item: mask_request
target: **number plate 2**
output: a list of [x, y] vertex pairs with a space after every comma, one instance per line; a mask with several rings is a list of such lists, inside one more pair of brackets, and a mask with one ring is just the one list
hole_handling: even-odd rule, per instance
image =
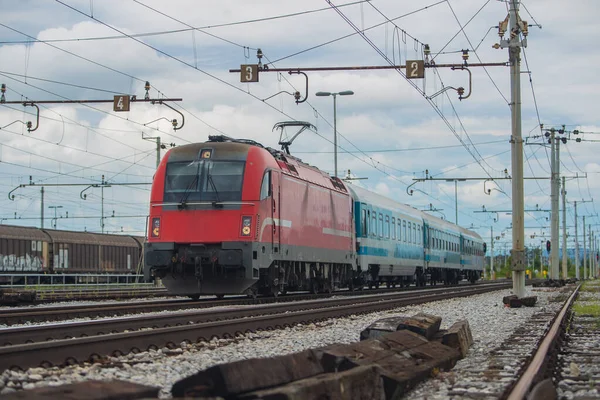
[[406, 77], [409, 79], [417, 79], [424, 78], [424, 60], [406, 60]]

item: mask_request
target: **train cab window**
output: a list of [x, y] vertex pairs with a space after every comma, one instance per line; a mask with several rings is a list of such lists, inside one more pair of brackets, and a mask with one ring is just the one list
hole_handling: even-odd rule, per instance
[[413, 224], [413, 241], [411, 242], [416, 243], [416, 236], [417, 238], [416, 231], [416, 224]]
[[164, 201], [169, 202], [173, 201], [184, 202], [191, 200], [210, 201], [241, 201], [245, 161], [211, 160], [176, 161], [167, 163], [164, 192]]
[[422, 226], [418, 225], [417, 233], [418, 243], [420, 245], [422, 245], [422, 234], [421, 227]]
[[383, 215], [381, 214], [379, 214], [379, 230], [378, 228], [379, 237], [382, 238], [383, 236]]
[[407, 242], [407, 229], [406, 222], [405, 220], [401, 221], [403, 222], [403, 241], [406, 242]]
[[367, 225], [369, 221], [368, 219], [367, 210], [364, 209], [364, 207], [361, 211], [361, 236], [363, 237], [367, 237], [368, 233], [368, 230]]
[[412, 232], [412, 223], [410, 222], [408, 222], [408, 241], [409, 243], [413, 243], [413, 239], [414, 239], [411, 232]]
[[271, 171], [268, 171], [264, 174], [261, 186], [260, 196], [260, 200], [266, 199], [271, 193]]
[[385, 236], [388, 240], [390, 237], [390, 220], [389, 216], [385, 216]]
[[391, 221], [391, 230], [392, 240], [395, 240], [396, 238], [396, 226], [395, 217], [392, 217]]

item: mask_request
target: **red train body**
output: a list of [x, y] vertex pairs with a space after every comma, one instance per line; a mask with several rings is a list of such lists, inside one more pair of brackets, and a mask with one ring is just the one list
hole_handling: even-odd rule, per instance
[[241, 293], [276, 293], [290, 289], [306, 289], [314, 291], [328, 291], [337, 286], [351, 286], [355, 267], [353, 202], [350, 194], [340, 180], [277, 150], [265, 148], [256, 142], [217, 136], [204, 143], [189, 144], [172, 149], [163, 159], [155, 175], [151, 195], [148, 239], [145, 245], [145, 273], [160, 278], [171, 293], [187, 295]]

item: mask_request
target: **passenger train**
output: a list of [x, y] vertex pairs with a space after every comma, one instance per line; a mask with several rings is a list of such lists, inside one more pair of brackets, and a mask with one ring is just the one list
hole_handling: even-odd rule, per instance
[[330, 292], [339, 288], [356, 289], [385, 283], [390, 286], [441, 282], [453, 284], [464, 278], [473, 282], [481, 277], [486, 246], [478, 234], [327, 174], [282, 151], [265, 147], [255, 141], [218, 136], [210, 136], [207, 142], [184, 145], [169, 150], [157, 169], [151, 191], [148, 237], [144, 245], [144, 271], [147, 278], [158, 277], [171, 293], [196, 297], [205, 294], [265, 294], [276, 295], [291, 290], [308, 290], [312, 292]]

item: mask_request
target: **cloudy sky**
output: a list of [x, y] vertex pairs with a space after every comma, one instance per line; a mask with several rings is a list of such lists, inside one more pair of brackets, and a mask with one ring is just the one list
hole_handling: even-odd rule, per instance
[[[115, 185], [151, 182], [156, 163], [156, 140], [158, 135], [163, 143], [179, 145], [203, 141], [215, 134], [252, 139], [276, 148], [280, 134], [271, 130], [276, 122], [291, 120], [309, 121], [318, 132], [304, 131], [292, 145], [292, 154], [333, 174], [333, 98], [315, 96], [316, 91], [354, 91], [354, 96], [337, 97], [338, 173], [363, 178], [358, 184], [420, 209], [426, 209], [455, 222], [455, 183], [437, 179], [415, 184], [412, 197], [406, 188], [426, 173], [435, 179], [483, 178], [457, 183], [459, 223], [489, 238], [492, 225], [495, 233], [506, 232], [498, 247], [510, 241], [511, 180], [483, 181], [511, 174], [510, 142], [510, 69], [503, 66], [471, 67], [472, 87], [470, 98], [460, 101], [454, 87], [469, 89], [469, 72], [447, 68], [426, 69], [425, 78], [409, 82], [395, 70], [308, 72], [308, 101], [296, 105], [291, 92], [307, 95], [304, 77], [276, 72], [261, 73], [259, 83], [240, 83], [239, 73], [228, 73], [242, 64], [257, 64], [256, 49], [263, 49], [263, 63], [272, 68], [375, 66], [423, 58], [423, 44], [429, 44], [435, 64], [460, 64], [463, 49], [469, 49], [469, 63], [505, 63], [509, 51], [491, 47], [499, 41], [497, 25], [507, 16], [507, 1], [461, 0], [414, 2], [391, 0], [353, 1], [334, 0], [337, 11], [325, 0], [284, 1], [174, 0], [167, 3], [155, 0], [0, 0], [3, 16], [0, 26], [0, 82], [6, 84], [6, 101], [41, 100], [110, 99], [117, 94], [144, 96], [144, 82], [151, 82], [150, 97], [184, 98], [182, 102], [170, 104], [185, 115], [185, 127], [175, 132], [168, 121], [181, 116], [163, 105], [133, 104], [129, 113], [113, 113], [111, 104], [40, 104], [39, 127], [28, 133], [26, 121], [36, 126], [36, 108], [19, 104], [0, 105], [0, 216], [3, 224], [40, 226], [40, 185], [45, 185], [45, 227], [50, 227], [56, 209], [59, 229], [99, 231], [104, 197], [105, 231], [143, 234], [148, 207], [149, 185]], [[557, 0], [532, 0], [521, 3], [521, 17], [530, 24], [522, 65], [522, 129], [524, 138], [525, 176], [542, 178], [550, 176], [550, 150], [541, 138], [545, 128], [566, 126], [566, 132], [581, 131], [561, 146], [561, 174], [566, 177], [568, 231], [574, 239], [574, 201], [579, 200], [578, 213], [598, 231], [597, 207], [590, 200], [600, 201], [597, 113], [600, 87], [594, 67], [600, 60], [597, 43], [600, 8], [595, 0], [577, 0], [568, 4]], [[525, 209], [550, 209], [550, 186], [547, 180], [525, 180]], [[526, 235], [530, 246], [538, 246], [549, 233], [549, 212], [529, 212], [526, 216]], [[85, 190], [86, 186], [51, 186], [58, 184], [99, 184], [103, 177], [112, 187]], [[14, 201], [7, 194], [19, 185], [31, 182], [37, 184], [13, 191]], [[427, 101], [428, 97], [445, 88], [449, 89]], [[499, 213], [476, 213], [483, 208]]]

